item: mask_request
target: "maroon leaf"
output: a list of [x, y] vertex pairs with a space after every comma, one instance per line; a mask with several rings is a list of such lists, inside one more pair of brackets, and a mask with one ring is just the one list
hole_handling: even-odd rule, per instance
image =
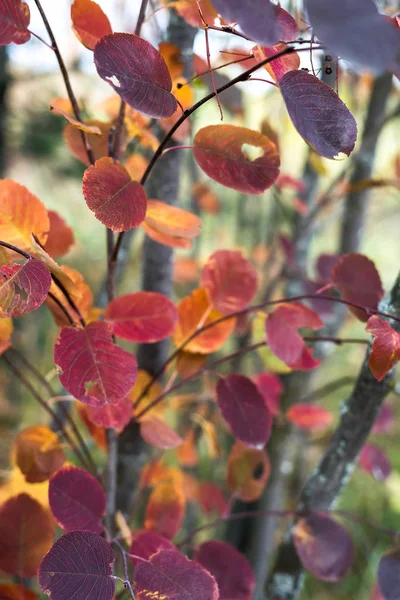
[[159, 341], [167, 337], [173, 332], [178, 318], [177, 311], [173, 303], [165, 296], [161, 294], [153, 292], [138, 292], [120, 296], [114, 300], [107, 306], [104, 316], [106, 321], [111, 325], [113, 333], [120, 338], [139, 343], [147, 343]]
[[218, 404], [224, 418], [228, 424], [234, 436], [248, 446], [258, 448], [262, 448], [268, 440], [271, 432], [272, 419], [271, 414], [263, 398], [256, 385], [248, 377], [238, 374], [231, 374], [224, 378], [219, 380], [216, 388]]
[[250, 600], [252, 596], [255, 586], [255, 578], [253, 570], [247, 559], [234, 547], [227, 543], [219, 541], [209, 541], [202, 544], [198, 549], [195, 556], [195, 560], [208, 570], [215, 579], [218, 585], [219, 591], [219, 600]]
[[[253, 194], [261, 194], [274, 183], [279, 174], [280, 159], [279, 154], [274, 143], [270, 141], [268, 137], [258, 132], [242, 127], [231, 125], [210, 125], [199, 130], [194, 139], [194, 157], [201, 168], [208, 176], [225, 186], [244, 193]], [[247, 147], [263, 153], [254, 159], [243, 150]]]
[[395, 600], [400, 597], [400, 549], [395, 549], [381, 557], [378, 567], [377, 579], [379, 590], [384, 600]]
[[[128, 395], [135, 382], [137, 373], [137, 362], [135, 357], [113, 343], [110, 326], [103, 322], [93, 322], [83, 329], [77, 329], [70, 327], [63, 328], [58, 337], [55, 345], [54, 358], [55, 363], [61, 371], [59, 377], [62, 384], [68, 392], [84, 403], [94, 406], [103, 406], [107, 404], [116, 404]], [[90, 394], [90, 390], [96, 385], [96, 395]]]
[[332, 88], [307, 72], [301, 70], [287, 72], [279, 81], [280, 89], [286, 104], [287, 109], [295, 127], [304, 140], [320, 155], [332, 159], [341, 158], [343, 154], [349, 156], [353, 149], [357, 138], [357, 124], [349, 110]]
[[106, 499], [104, 491], [101, 485], [94, 477], [84, 470], [74, 466], [66, 466], [59, 469], [51, 478], [49, 484], [49, 502], [51, 510], [59, 526], [68, 532], [85, 530], [100, 534], [104, 529], [101, 521], [106, 509]]
[[359, 464], [362, 469], [374, 477], [377, 481], [384, 481], [391, 475], [391, 464], [385, 452], [373, 444], [366, 443], [361, 451], [359, 459]]
[[282, 383], [277, 375], [270, 373], [258, 373], [253, 379], [264, 399], [265, 403], [272, 415], [276, 415], [279, 414], [279, 400], [283, 390]]
[[239, 311], [247, 307], [253, 298], [257, 290], [258, 282], [257, 274], [254, 268], [248, 260], [244, 257], [240, 251], [220, 250], [212, 254], [203, 268], [201, 275], [201, 287], [206, 288], [208, 292], [211, 302], [216, 310], [223, 314]]
[[142, 419], [140, 426], [140, 431], [143, 438], [147, 443], [156, 447], [164, 449], [175, 448], [184, 443], [184, 440], [169, 426], [156, 416], [149, 416]]
[[28, 4], [19, 0], [0, 0], [0, 45], [7, 45], [13, 42], [17, 44], [23, 44], [30, 40], [30, 33], [27, 29], [30, 22], [30, 12]]
[[294, 543], [301, 562], [304, 568], [310, 571], [314, 576], [323, 581], [336, 582], [343, 577], [351, 566], [354, 558], [354, 551], [352, 541], [348, 533], [339, 523], [328, 517], [317, 515], [313, 515], [297, 522], [293, 535]]
[[170, 117], [176, 110], [178, 106], [175, 97], [171, 94], [172, 84], [171, 78], [166, 64], [160, 53], [147, 41], [133, 34], [121, 33], [116, 33], [103, 37], [96, 45], [94, 51], [94, 60], [99, 76], [109, 83], [125, 102], [140, 112], [155, 118]]
[[213, 3], [218, 12], [229, 22], [239, 24], [244, 34], [253, 40], [259, 43], [267, 46], [271, 46], [281, 40], [284, 34], [278, 21], [278, 7], [269, 0], [259, 0], [257, 3], [252, 0], [213, 0]]
[[377, 418], [372, 429], [372, 433], [377, 434], [384, 434], [392, 431], [395, 425], [395, 415], [393, 410], [389, 403], [385, 402], [382, 406]]
[[46, 299], [51, 283], [51, 275], [47, 266], [38, 260], [34, 259], [29, 259], [23, 264], [4, 265], [0, 267], [0, 317], [19, 317], [38, 308]]
[[335, 2], [323, 3], [319, 0], [306, 0], [306, 8], [315, 34], [322, 43], [326, 44], [334, 54], [353, 63], [357, 66], [362, 66], [377, 73], [381, 72], [386, 69], [396, 69], [396, 58], [400, 49], [400, 32], [395, 25], [378, 12], [376, 5], [373, 0], [335, 0]]
[[111, 577], [112, 573], [111, 565], [114, 561], [114, 554], [110, 545], [100, 536], [91, 532], [80, 531], [65, 534], [57, 540], [43, 560], [38, 573], [39, 583], [43, 591], [50, 596], [51, 600], [70, 600], [74, 598], [81, 600], [112, 600], [115, 587], [114, 581]]
[[[384, 292], [379, 274], [373, 262], [364, 255], [356, 253], [351, 253], [343, 256], [335, 266], [332, 273], [332, 280], [339, 290], [343, 299], [366, 307], [367, 308], [377, 310], [379, 301], [382, 299]], [[366, 311], [349, 306], [349, 310], [361, 321], [368, 321], [369, 316]]]
[[[135, 534], [131, 544], [129, 552], [134, 555], [146, 560], [149, 560], [154, 554], [160, 550], [175, 550], [173, 543], [169, 540], [156, 532], [148, 530], [143, 530], [136, 533]], [[131, 556], [131, 561], [134, 567], [138, 566], [142, 561]]]
[[83, 194], [89, 208], [99, 221], [114, 231], [125, 231], [138, 226], [143, 222], [146, 214], [147, 202], [146, 192], [141, 184], [132, 180], [128, 172], [122, 164], [108, 157], [102, 157], [85, 171], [83, 179]]
[[149, 562], [138, 565], [135, 569], [134, 578], [137, 593], [139, 598], [163, 598], [163, 600], [218, 600], [219, 596], [217, 584], [212, 576], [196, 562], [191, 561], [178, 551], [174, 550], [161, 550], [151, 557]]
[[318, 281], [323, 285], [329, 284], [332, 280], [333, 269], [341, 258], [339, 254], [329, 254], [325, 253], [320, 255], [317, 260], [315, 266], [318, 277]]
[[121, 432], [128, 424], [132, 417], [132, 402], [130, 398], [126, 397], [121, 400], [116, 404], [108, 404], [102, 407], [88, 406], [86, 414], [90, 422], [99, 427], [115, 429], [117, 432]]

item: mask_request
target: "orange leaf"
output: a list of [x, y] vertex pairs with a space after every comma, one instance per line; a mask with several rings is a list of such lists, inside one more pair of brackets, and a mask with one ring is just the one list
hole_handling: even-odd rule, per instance
[[128, 158], [125, 164], [125, 167], [133, 180], [140, 182], [141, 179], [148, 165], [148, 161], [139, 153], [134, 153]]
[[387, 321], [376, 315], [372, 315], [369, 319], [367, 324], [366, 331], [372, 334], [374, 338], [369, 359], [369, 366], [375, 378], [380, 382], [395, 364], [400, 360], [400, 334], [393, 329]]
[[186, 430], [184, 437], [184, 442], [177, 450], [177, 455], [180, 465], [186, 467], [193, 467], [198, 464], [199, 458], [196, 446], [195, 432], [192, 426]]
[[229, 489], [238, 498], [246, 502], [252, 502], [256, 500], [261, 496], [271, 471], [270, 461], [265, 451], [249, 448], [241, 442], [237, 441], [234, 445], [228, 460], [227, 483]]
[[112, 29], [109, 20], [97, 3], [90, 0], [74, 0], [71, 9], [71, 17], [73, 25], [73, 29], [76, 35], [83, 45], [92, 51], [101, 37], [112, 33]]
[[171, 467], [160, 461], [154, 461], [147, 464], [141, 472], [140, 483], [141, 487], [154, 486], [163, 483], [167, 483], [182, 488], [184, 483], [184, 475], [181, 470], [176, 467]]
[[213, 25], [215, 20], [218, 16], [218, 14], [210, 0], [199, 0], [198, 4], [196, 0], [177, 0], [169, 4], [167, 0], [163, 0], [164, 5], [172, 7], [176, 10], [178, 14], [194, 27], [205, 27], [199, 13], [198, 6], [200, 6], [203, 18], [207, 25]]
[[4, 318], [0, 320], [0, 355], [4, 353], [11, 345], [11, 337], [13, 330], [13, 324], [11, 318]]
[[0, 599], [5, 600], [39, 600], [39, 597], [32, 591], [24, 586], [17, 584], [0, 584]]
[[[287, 72], [299, 69], [300, 65], [300, 56], [295, 52], [285, 55], [270, 62], [264, 65], [264, 67], [275, 81], [279, 81]], [[257, 46], [253, 48], [253, 53], [257, 61], [260, 62], [277, 54], [287, 48], [287, 44], [281, 42], [271, 47], [267, 47]]]
[[[101, 132], [101, 136], [91, 134], [87, 134], [87, 139], [96, 160], [108, 155], [108, 148], [110, 128], [114, 126], [113, 122], [104, 122], [97, 120], [86, 120], [83, 124], [90, 126], [96, 126]], [[71, 154], [79, 161], [86, 165], [90, 164], [84, 144], [82, 140], [82, 136], [80, 131], [70, 124], [69, 124], [64, 128], [63, 137], [65, 142]]]
[[102, 427], [97, 426], [90, 420], [89, 415], [89, 406], [81, 402], [76, 402], [76, 409], [79, 415], [86, 427], [90, 435], [95, 442], [99, 448], [106, 451], [108, 446], [107, 441], [106, 430]]
[[174, 80], [179, 77], [183, 74], [184, 67], [184, 63], [182, 58], [181, 49], [176, 45], [170, 42], [161, 42], [159, 45], [159, 51], [166, 63], [171, 76], [171, 79]]
[[167, 483], [161, 483], [155, 488], [151, 494], [146, 507], [145, 528], [153, 530], [171, 540], [178, 533], [183, 521], [185, 510], [186, 500], [183, 490], [175, 484], [166, 482]]
[[47, 239], [50, 226], [47, 210], [39, 199], [35, 196], [25, 187], [11, 180], [0, 180], [0, 239], [17, 247], [23, 250], [28, 251], [32, 249], [32, 234], [34, 234], [41, 244], [45, 243]]
[[204, 365], [206, 361], [206, 356], [202, 354], [195, 354], [183, 351], [179, 353], [179, 354], [176, 360], [176, 368], [181, 378], [189, 377], [201, 369]]
[[24, 475], [27, 482], [32, 483], [42, 482], [48, 480], [54, 472], [60, 468], [65, 462], [65, 455], [57, 435], [48, 427], [39, 425], [28, 427], [18, 433], [15, 439], [13, 451], [14, 449], [16, 463]]
[[48, 495], [48, 489], [49, 485], [47, 480], [41, 483], [28, 483], [23, 474], [18, 467], [14, 467], [10, 472], [7, 478], [0, 486], [0, 505], [2, 504], [11, 498], [23, 493], [33, 497], [47, 510], [49, 506]]
[[163, 202], [156, 200], [149, 200], [145, 220], [146, 224], [157, 231], [168, 236], [191, 239], [199, 235], [201, 226], [201, 220], [195, 215], [180, 208], [171, 206]]
[[192, 192], [193, 196], [195, 202], [197, 207], [207, 213], [212, 214], [219, 214], [221, 206], [220, 202], [217, 196], [211, 189], [207, 184], [199, 182], [193, 186]]
[[321, 407], [308, 403], [297, 403], [290, 408], [286, 414], [287, 420], [302, 429], [316, 430], [323, 429], [331, 425], [333, 420], [333, 416], [331, 412]]
[[[149, 384], [152, 379], [149, 373], [142, 369], [138, 369], [137, 378], [135, 384], [129, 394], [132, 404], [134, 404], [144, 389]], [[151, 387], [147, 393], [142, 399], [137, 411], [138, 413], [149, 406], [162, 392], [163, 390], [159, 382], [155, 382]], [[151, 414], [160, 416], [164, 412], [164, 408], [161, 402], [148, 411], [145, 416]]]
[[90, 126], [74, 118], [69, 115], [57, 105], [50, 105], [50, 110], [57, 114], [62, 116], [72, 125], [76, 128], [86, 133], [101, 136], [102, 134], [101, 130], [96, 126]]
[[198, 280], [199, 268], [198, 261], [192, 258], [177, 257], [174, 263], [174, 269], [173, 278], [174, 282], [179, 283], [183, 285], [193, 283]]
[[[71, 297], [85, 321], [87, 321], [93, 304], [93, 295], [91, 290], [84, 280], [83, 276], [77, 271], [65, 265], [61, 265], [60, 269], [72, 282], [74, 286], [69, 292]], [[61, 327], [69, 326], [70, 324], [64, 313], [54, 301], [49, 296], [45, 302], [52, 313], [57, 325]], [[79, 318], [76, 312], [67, 302], [64, 295], [57, 285], [53, 281], [50, 291], [63, 305], [75, 323], [79, 323]]]
[[[172, 337], [175, 344], [179, 346], [191, 335], [195, 332], [200, 324], [207, 325], [223, 316], [210, 306], [207, 291], [202, 288], [198, 288], [182, 300], [177, 307], [178, 313], [178, 323]], [[185, 346], [185, 351], [197, 354], [209, 354], [219, 349], [228, 338], [234, 330], [236, 319], [228, 319], [198, 335]]]
[[190, 249], [192, 245], [192, 241], [189, 239], [180, 237], [170, 236], [160, 232], [158, 230], [151, 227], [144, 221], [141, 225], [144, 231], [148, 237], [157, 242], [166, 246], [179, 248]]
[[51, 257], [56, 258], [62, 256], [68, 252], [71, 247], [75, 242], [72, 228], [67, 225], [64, 220], [57, 212], [50, 210], [48, 213], [50, 224], [50, 228], [47, 240], [44, 249]]
[[18, 496], [10, 499], [0, 507], [0, 569], [9, 574], [25, 577], [34, 577], [43, 557], [51, 547], [53, 538], [53, 526], [50, 516], [37, 501], [26, 494], [21, 494]]

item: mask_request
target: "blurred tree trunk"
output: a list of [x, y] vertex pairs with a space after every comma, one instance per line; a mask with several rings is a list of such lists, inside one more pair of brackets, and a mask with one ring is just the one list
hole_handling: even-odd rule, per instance
[[7, 46], [1, 46], [0, 49], [0, 176], [3, 177], [5, 172], [7, 161], [7, 150], [6, 127], [8, 109], [7, 108], [7, 90], [9, 83], [9, 78], [7, 66], [8, 65]]

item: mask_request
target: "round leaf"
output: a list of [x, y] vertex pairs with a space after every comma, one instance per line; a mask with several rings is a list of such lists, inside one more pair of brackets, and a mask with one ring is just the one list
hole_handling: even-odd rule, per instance
[[163, 202], [156, 200], [149, 200], [148, 203], [145, 221], [147, 225], [161, 234], [173, 237], [191, 239], [199, 235], [201, 226], [201, 220], [195, 215], [178, 207], [171, 206]]
[[146, 416], [141, 420], [140, 429], [141, 435], [145, 441], [149, 444], [162, 449], [176, 448], [182, 444], [184, 440], [170, 427], [160, 419], [154, 416]]
[[53, 473], [61, 467], [65, 461], [65, 455], [58, 437], [52, 430], [45, 426], [31, 426], [23, 430], [16, 436], [14, 444], [15, 459], [16, 463], [24, 475], [27, 482], [32, 483], [37, 483], [45, 481], [49, 479]]
[[256, 500], [261, 496], [271, 471], [270, 461], [265, 451], [256, 449], [249, 448], [240, 442], [236, 442], [233, 447], [228, 461], [227, 482], [228, 488], [238, 498], [246, 502], [252, 502]]

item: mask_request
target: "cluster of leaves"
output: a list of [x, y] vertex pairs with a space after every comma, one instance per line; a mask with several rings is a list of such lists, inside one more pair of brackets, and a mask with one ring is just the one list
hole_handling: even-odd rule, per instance
[[[330, 427], [334, 416], [324, 408], [300, 402], [282, 416], [279, 401], [283, 388], [275, 372], [262, 372], [251, 378], [237, 372], [224, 376], [214, 370], [222, 360], [209, 361], [210, 355], [221, 349], [246, 315], [263, 332], [256, 346], [267, 347], [286, 370], [313, 370], [320, 364], [308, 342], [319, 338], [306, 336], [303, 330], [321, 330], [328, 306], [343, 302], [374, 338], [370, 355], [370, 371], [381, 382], [400, 358], [400, 337], [379, 307], [384, 293], [379, 275], [372, 261], [360, 254], [320, 257], [316, 293], [251, 306], [259, 288], [258, 275], [251, 262], [240, 251], [217, 250], [202, 268], [199, 287], [175, 305], [167, 296], [148, 292], [129, 293], [112, 298], [104, 310], [94, 306], [92, 292], [79, 272], [55, 262], [73, 245], [73, 232], [58, 214], [48, 210], [28, 189], [12, 180], [0, 181], [0, 353], [11, 347], [12, 319], [47, 305], [60, 329], [54, 344], [54, 361], [62, 386], [77, 402], [77, 412], [98, 446], [105, 448], [105, 429], [123, 430], [132, 419], [139, 423], [143, 440], [160, 449], [174, 449], [181, 466], [196, 464], [196, 438], [190, 426], [180, 435], [168, 425], [162, 400], [178, 387], [206, 372], [218, 379], [207, 391], [216, 401], [224, 424], [235, 440], [227, 460], [226, 486], [233, 498], [251, 501], [260, 497], [271, 472], [265, 447], [278, 418], [307, 429]], [[226, 492], [211, 482], [203, 484], [161, 461], [147, 465], [142, 474], [142, 487], [151, 489], [141, 532], [120, 527], [128, 547], [104, 538], [105, 493], [101, 481], [85, 470], [67, 463], [58, 438], [45, 426], [22, 430], [16, 439], [14, 451], [15, 471], [22, 474], [26, 486], [19, 495], [11, 492], [0, 508], [0, 569], [8, 574], [28, 578], [38, 573], [40, 586], [55, 600], [63, 600], [78, 594], [83, 600], [113, 599], [115, 546], [134, 567], [133, 585], [138, 598], [248, 600], [254, 590], [254, 575], [248, 561], [226, 542], [208, 541], [197, 547], [190, 561], [172, 541], [181, 529], [187, 500], [197, 501], [205, 513], [227, 514]], [[107, 105], [111, 121], [82, 120], [68, 100], [54, 102], [52, 109], [69, 120], [63, 137], [72, 154], [87, 166], [81, 188], [88, 208], [97, 220], [121, 237], [128, 230], [141, 226], [149, 237], [169, 246], [188, 248], [201, 229], [201, 219], [183, 209], [169, 206], [160, 198], [148, 199], [144, 186], [169, 139], [184, 140], [189, 116], [196, 110], [187, 80], [183, 80], [180, 50], [164, 43], [158, 50], [139, 35], [113, 32], [107, 17], [93, 0], [74, 0], [71, 12], [73, 28], [80, 41], [92, 52], [97, 72], [128, 106], [123, 125], [118, 131], [116, 96]], [[289, 115], [300, 136], [320, 155], [333, 160], [351, 154], [358, 134], [355, 119], [335, 91], [300, 66], [300, 55], [293, 48], [299, 29], [293, 16], [268, 0], [233, 2], [226, 0], [179, 0], [166, 4], [196, 27], [215, 26], [217, 16], [227, 32], [238, 26], [241, 35], [257, 44], [247, 58], [253, 63], [236, 81], [246, 80], [256, 69], [265, 67], [281, 93]], [[234, 125], [219, 124], [202, 127], [193, 138], [193, 156], [203, 172], [217, 183], [246, 194], [260, 194], [281, 181], [279, 144], [269, 135]], [[343, 58], [376, 71], [399, 69], [395, 61], [400, 42], [396, 23], [378, 13], [373, 1], [349, 3], [341, 0], [323, 8], [318, 0], [307, 0], [306, 6], [316, 37]], [[337, 581], [350, 569], [355, 551], [346, 529], [329, 515], [302, 515], [293, 529], [296, 549], [303, 566], [323, 581]], [[180, 380], [166, 389], [137, 366], [136, 357], [116, 342], [153, 343], [171, 337], [176, 347], [172, 360]], [[0, 44], [25, 43], [30, 39], [28, 6], [19, 0], [0, 0]], [[365, 469], [383, 478], [390, 468], [378, 448], [369, 445], [360, 460]], [[136, 153], [123, 163], [115, 158], [133, 136], [154, 152], [151, 162]], [[398, 562], [398, 552], [383, 557], [379, 569], [379, 584], [384, 598], [391, 598], [385, 587]], [[197, 413], [212, 453], [219, 444], [215, 426], [206, 411]], [[36, 598], [34, 593], [12, 584], [2, 586], [7, 597]], [[28, 493], [30, 483], [47, 485], [43, 505]], [[160, 146], [148, 127], [155, 118], [167, 135]], [[373, 31], [376, 53], [360, 41]], [[66, 532], [52, 546], [56, 524]], [[110, 152], [110, 142], [117, 127], [117, 151]], [[127, 573], [121, 583], [133, 590]], [[212, 91], [210, 99], [224, 91]]]

